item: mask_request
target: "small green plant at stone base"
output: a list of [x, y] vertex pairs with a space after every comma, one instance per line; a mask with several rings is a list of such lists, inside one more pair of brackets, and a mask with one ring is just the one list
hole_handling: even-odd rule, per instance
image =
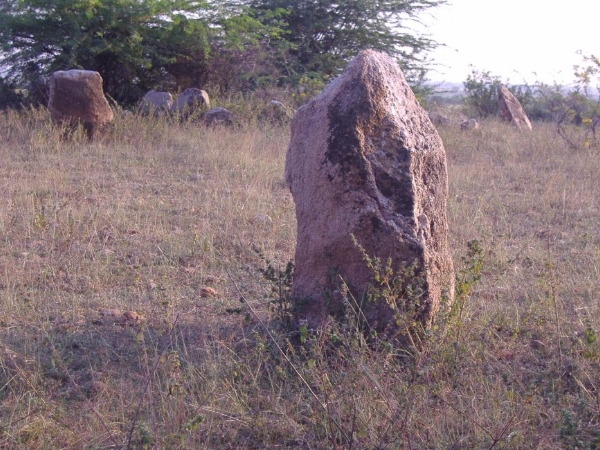
[[288, 262], [284, 270], [274, 267], [273, 263], [268, 259], [260, 249], [253, 247], [253, 250], [258, 256], [265, 266], [258, 269], [264, 280], [270, 283], [270, 290], [267, 294], [268, 303], [271, 310], [274, 310], [278, 318], [283, 324], [288, 325], [291, 323], [292, 315], [292, 309], [291, 292], [293, 280], [294, 265], [292, 261]]
[[484, 250], [479, 240], [472, 240], [467, 243], [467, 254], [461, 258], [463, 267], [458, 271], [455, 282], [455, 297], [448, 314], [448, 320], [455, 332], [455, 342], [458, 344], [460, 340], [460, 334], [464, 319], [464, 315], [468, 300], [472, 292], [473, 288], [481, 279], [481, 273], [484, 263]]
[[[361, 254], [366, 264], [368, 269], [372, 271], [374, 283], [369, 287], [365, 298], [369, 302], [378, 302], [385, 301], [392, 310], [394, 315], [394, 320], [397, 330], [391, 340], [406, 341], [414, 348], [419, 348], [423, 330], [419, 318], [422, 312], [421, 300], [425, 293], [425, 281], [418, 273], [417, 262], [395, 269], [393, 258], [388, 258], [384, 266], [380, 258], [369, 256], [365, 249], [359, 243], [354, 235], [351, 235], [354, 244]], [[350, 295], [348, 302], [358, 319], [359, 326], [364, 329], [369, 329], [369, 325], [364, 318], [362, 311], [362, 301], [358, 301]], [[368, 330], [374, 336], [374, 330]]]
[[484, 266], [484, 250], [479, 240], [472, 240], [467, 242], [467, 254], [461, 257], [462, 267], [456, 273], [455, 281], [454, 298], [452, 303], [447, 295], [442, 295], [442, 304], [440, 312], [435, 317], [434, 322], [430, 330], [430, 334], [434, 335], [439, 344], [434, 352], [437, 352], [439, 357], [447, 363], [446, 370], [451, 374], [459, 364], [461, 354], [467, 350], [467, 343], [462, 335], [467, 317], [467, 311], [474, 287], [480, 282], [482, 270]]

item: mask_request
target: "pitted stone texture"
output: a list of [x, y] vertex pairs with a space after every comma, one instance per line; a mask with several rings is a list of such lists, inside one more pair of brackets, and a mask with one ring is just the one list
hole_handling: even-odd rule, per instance
[[[374, 277], [351, 238], [353, 234], [370, 257], [379, 257], [384, 265], [390, 257], [396, 270], [416, 264], [416, 275], [424, 280], [424, 291], [417, 319], [429, 325], [439, 307], [443, 295], [453, 296], [454, 272], [448, 245], [446, 154], [442, 142], [427, 114], [419, 105], [396, 62], [385, 54], [367, 49], [350, 62], [345, 72], [309, 103], [299, 109], [291, 124], [291, 140], [286, 161], [286, 180], [295, 201], [298, 227], [294, 280], [292, 293], [298, 321], [307, 320], [311, 327], [318, 327], [342, 312], [343, 302], [337, 291], [343, 279], [359, 302]], [[393, 311], [384, 300], [363, 304], [363, 311], [369, 324], [379, 331], [394, 326]]]
[[91, 139], [98, 129], [112, 121], [114, 116], [113, 112], [103, 92], [102, 78], [98, 72], [86, 70], [70, 70], [68, 71], [58, 71], [53, 73], [50, 79], [50, 94], [48, 107], [52, 118], [55, 122], [72, 124], [81, 123]]
[[499, 112], [502, 120], [514, 124], [519, 130], [525, 125], [529, 130], [533, 129], [531, 123], [518, 100], [506, 87], [501, 85], [497, 87], [498, 97]]

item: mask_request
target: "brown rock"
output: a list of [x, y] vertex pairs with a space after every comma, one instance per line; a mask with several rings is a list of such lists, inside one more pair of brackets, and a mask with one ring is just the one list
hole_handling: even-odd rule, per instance
[[184, 119], [187, 119], [198, 111], [203, 110], [210, 107], [210, 102], [209, 97], [206, 91], [195, 88], [187, 88], [177, 98], [171, 107], [171, 112], [178, 115]]
[[173, 96], [168, 92], [163, 92], [151, 90], [146, 93], [140, 104], [139, 111], [142, 115], [147, 115], [151, 114], [155, 117], [166, 115], [170, 110], [173, 104]]
[[123, 318], [127, 321], [139, 322], [141, 320], [141, 316], [135, 311], [125, 311], [123, 314]]
[[461, 122], [460, 126], [461, 130], [468, 130], [479, 129], [480, 127], [479, 123], [474, 119], [472, 117], [471, 119], [467, 119], [462, 122]]
[[113, 120], [113, 112], [103, 92], [101, 75], [97, 72], [85, 70], [54, 71], [50, 79], [49, 109], [53, 120], [59, 123], [74, 125], [81, 123], [91, 139], [98, 130]]
[[524, 124], [529, 130], [533, 129], [531, 123], [518, 100], [506, 87], [501, 85], [497, 88], [499, 110], [500, 116], [503, 121], [512, 123], [520, 130]]
[[[330, 315], [341, 315], [344, 305], [338, 290], [343, 279], [359, 304], [373, 281], [373, 270], [368, 269], [362, 255], [351, 239], [353, 234], [369, 256], [380, 258], [384, 266], [389, 257], [396, 272], [415, 264], [415, 278], [404, 280], [403, 286], [419, 284], [416, 276], [421, 277], [423, 291], [415, 318], [428, 325], [439, 308], [443, 294], [452, 299], [454, 278], [452, 262], [447, 243], [448, 227], [446, 211], [447, 189], [446, 155], [442, 142], [427, 114], [420, 106], [395, 61], [385, 54], [367, 49], [350, 62], [345, 72], [316, 97], [298, 111], [291, 124], [291, 139], [286, 162], [286, 180], [295, 200], [298, 229], [292, 297], [299, 321], [307, 320], [310, 326], [317, 327], [327, 322]], [[380, 330], [395, 326], [394, 311], [384, 298], [362, 303], [362, 309], [368, 324]], [[405, 299], [395, 298], [399, 307], [405, 306]]]
[[233, 125], [233, 113], [225, 108], [217, 107], [209, 110], [205, 113], [203, 117], [203, 121], [206, 126], [229, 126]]
[[219, 294], [218, 293], [214, 288], [204, 286], [206, 287], [202, 287], [200, 291], [200, 296], [204, 298], [211, 297], [215, 297]]

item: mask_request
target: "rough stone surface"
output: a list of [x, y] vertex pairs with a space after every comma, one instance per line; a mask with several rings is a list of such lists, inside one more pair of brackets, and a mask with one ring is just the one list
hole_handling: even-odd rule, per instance
[[152, 114], [157, 117], [167, 114], [170, 110], [173, 104], [173, 96], [168, 92], [164, 92], [152, 90], [146, 93], [140, 104], [139, 110], [141, 114], [146, 115]]
[[225, 108], [220, 107], [216, 107], [209, 110], [205, 113], [203, 117], [203, 121], [206, 126], [229, 126], [233, 125], [233, 113]]
[[480, 127], [479, 123], [475, 119], [471, 118], [463, 121], [460, 125], [461, 130], [468, 130], [479, 129]]
[[195, 88], [187, 88], [177, 98], [171, 107], [171, 112], [179, 115], [184, 118], [188, 118], [196, 112], [196, 111], [210, 108], [210, 100], [206, 91]]
[[531, 130], [532, 126], [519, 101], [506, 87], [501, 85], [497, 88], [499, 110], [500, 116], [502, 120], [514, 124], [519, 130], [524, 126]]
[[99, 129], [113, 120], [114, 114], [103, 92], [102, 84], [103, 80], [98, 72], [85, 70], [54, 71], [50, 79], [50, 91], [48, 107], [53, 121], [75, 125], [80, 122], [87, 132], [91, 139]]
[[[307, 321], [311, 327], [317, 327], [342, 314], [344, 301], [338, 291], [342, 278], [356, 299], [361, 299], [373, 281], [373, 271], [367, 268], [363, 256], [351, 239], [353, 234], [369, 256], [380, 258], [383, 264], [391, 257], [396, 271], [415, 264], [417, 276], [422, 277], [424, 290], [416, 318], [428, 325], [438, 309], [443, 295], [453, 296], [454, 272], [447, 242], [448, 226], [446, 209], [447, 191], [446, 154], [441, 140], [427, 114], [420, 106], [395, 61], [387, 55], [367, 49], [351, 61], [343, 74], [329, 85], [321, 94], [299, 109], [291, 123], [291, 139], [285, 166], [286, 180], [295, 201], [298, 233], [292, 296], [298, 322]], [[378, 330], [394, 328], [394, 313], [385, 300], [363, 303], [363, 311], [370, 326]], [[414, 277], [406, 283], [417, 282]]]

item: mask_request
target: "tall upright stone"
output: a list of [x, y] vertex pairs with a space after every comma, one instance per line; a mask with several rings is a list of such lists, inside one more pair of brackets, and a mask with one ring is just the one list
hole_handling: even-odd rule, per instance
[[380, 259], [384, 265], [391, 257], [393, 269], [398, 273], [409, 267], [414, 267], [413, 279], [403, 281], [403, 287], [419, 284], [423, 293], [417, 298], [404, 291], [396, 300], [401, 309], [404, 302], [418, 303], [414, 318], [428, 325], [438, 310], [443, 297], [453, 298], [454, 274], [448, 244], [446, 155], [442, 142], [425, 110], [421, 108], [396, 62], [387, 55], [367, 49], [351, 61], [343, 74], [335, 80], [319, 95], [298, 110], [291, 123], [291, 139], [285, 166], [286, 180], [295, 201], [298, 232], [292, 293], [297, 321], [307, 321], [310, 327], [318, 327], [343, 313], [344, 301], [339, 291], [343, 280], [362, 307], [363, 316], [372, 328], [381, 331], [395, 327], [395, 310], [382, 298], [361, 302], [375, 278], [372, 270], [367, 268], [363, 255], [352, 239], [353, 235], [370, 257]]
[[501, 85], [497, 87], [499, 112], [500, 116], [503, 121], [513, 123], [519, 130], [524, 126], [531, 130], [532, 126], [530, 121], [523, 109], [518, 99], [510, 92], [506, 86]]
[[90, 138], [101, 128], [113, 120], [114, 114], [104, 94], [102, 85], [103, 81], [101, 75], [94, 70], [71, 70], [54, 72], [50, 79], [50, 91], [48, 108], [54, 121], [73, 125], [81, 123]]

